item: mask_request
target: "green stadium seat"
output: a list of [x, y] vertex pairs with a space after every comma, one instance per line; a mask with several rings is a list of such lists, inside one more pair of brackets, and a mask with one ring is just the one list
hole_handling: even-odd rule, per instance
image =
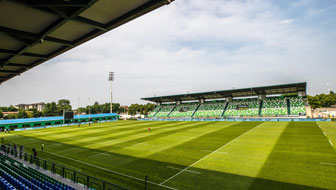
[[200, 103], [183, 103], [185, 104], [180, 104], [175, 107], [173, 111], [169, 114], [169, 117], [191, 117], [194, 112], [199, 104]]
[[199, 118], [204, 117], [220, 117], [224, 110], [226, 103], [227, 102], [221, 101], [219, 102], [206, 102], [200, 105], [198, 109], [195, 113], [193, 117]]
[[283, 97], [270, 97], [263, 100], [263, 104], [262, 108], [261, 115], [266, 116], [287, 115], [288, 115], [287, 110], [287, 102], [285, 98]]
[[[228, 104], [228, 106], [224, 114], [224, 116], [257, 116], [259, 113], [260, 101], [257, 99], [239, 99], [235, 100], [234, 100]], [[245, 107], [247, 108], [244, 108]]]
[[291, 115], [295, 115], [306, 114], [306, 110], [303, 98], [301, 97], [291, 97], [289, 98], [290, 104], [290, 113]]
[[174, 104], [162, 104], [161, 107], [160, 111], [156, 113], [158, 114], [155, 115], [155, 117], [168, 117], [168, 114], [174, 109], [176, 105]]

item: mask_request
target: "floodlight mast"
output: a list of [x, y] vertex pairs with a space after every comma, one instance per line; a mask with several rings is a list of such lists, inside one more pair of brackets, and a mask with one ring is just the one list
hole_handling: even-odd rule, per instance
[[111, 114], [113, 110], [112, 109], [112, 100], [113, 102], [112, 95], [112, 83], [114, 80], [114, 72], [109, 72], [109, 76], [108, 81], [111, 81], [111, 88], [110, 95], [111, 95], [110, 99], [111, 97], [110, 102], [110, 112]]

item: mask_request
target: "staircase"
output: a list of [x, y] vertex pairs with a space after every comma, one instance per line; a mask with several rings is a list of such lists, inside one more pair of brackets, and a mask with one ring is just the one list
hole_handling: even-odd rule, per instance
[[223, 112], [222, 111], [221, 117], [223, 117], [225, 112], [226, 111], [229, 104], [229, 102], [226, 102]]
[[290, 111], [290, 100], [288, 99], [286, 99], [287, 103], [287, 114], [290, 115], [291, 114]]
[[157, 112], [153, 115], [154, 118], [159, 111], [160, 113], [160, 111], [162, 107], [161, 105]]
[[170, 115], [174, 110], [177, 106], [176, 104], [172, 109], [167, 115], [166, 117], [169, 117]]
[[263, 100], [260, 100], [259, 112], [258, 115], [261, 116], [263, 105]]
[[196, 108], [194, 112], [192, 113], [191, 117], [192, 119], [194, 115], [197, 111], [201, 104], [199, 104]]

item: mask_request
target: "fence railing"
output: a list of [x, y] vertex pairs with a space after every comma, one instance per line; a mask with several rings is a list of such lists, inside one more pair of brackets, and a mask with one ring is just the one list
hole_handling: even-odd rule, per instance
[[23, 151], [18, 150], [18, 149], [2, 143], [1, 147], [1, 151], [6, 155], [11, 155], [15, 157], [36, 165], [38, 168], [42, 168], [49, 171], [62, 177], [70, 180], [75, 183], [81, 184], [86, 187], [91, 189], [100, 190], [126, 190], [128, 189], [120, 186], [97, 178], [74, 170], [53, 162], [28, 153]]

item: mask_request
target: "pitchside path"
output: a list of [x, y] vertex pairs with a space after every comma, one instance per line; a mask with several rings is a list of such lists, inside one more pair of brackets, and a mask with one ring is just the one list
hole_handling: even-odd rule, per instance
[[[317, 124], [313, 122], [199, 122], [120, 121], [107, 123], [93, 124], [93, 127], [80, 127], [74, 126], [14, 132], [10, 134], [2, 134], [6, 140], [24, 144], [29, 152], [32, 146], [40, 149], [42, 143], [46, 144], [46, 152], [38, 154], [41, 156], [89, 174], [132, 189], [142, 189], [145, 175], [149, 175], [149, 189], [175, 190], [190, 189], [196, 190], [213, 189], [236, 189], [240, 190], [255, 189], [291, 189], [295, 190], [318, 189], [336, 189], [336, 149], [329, 142], [336, 144], [336, 124], [332, 122], [321, 122]], [[150, 132], [146, 131], [149, 126], [153, 130]]]

